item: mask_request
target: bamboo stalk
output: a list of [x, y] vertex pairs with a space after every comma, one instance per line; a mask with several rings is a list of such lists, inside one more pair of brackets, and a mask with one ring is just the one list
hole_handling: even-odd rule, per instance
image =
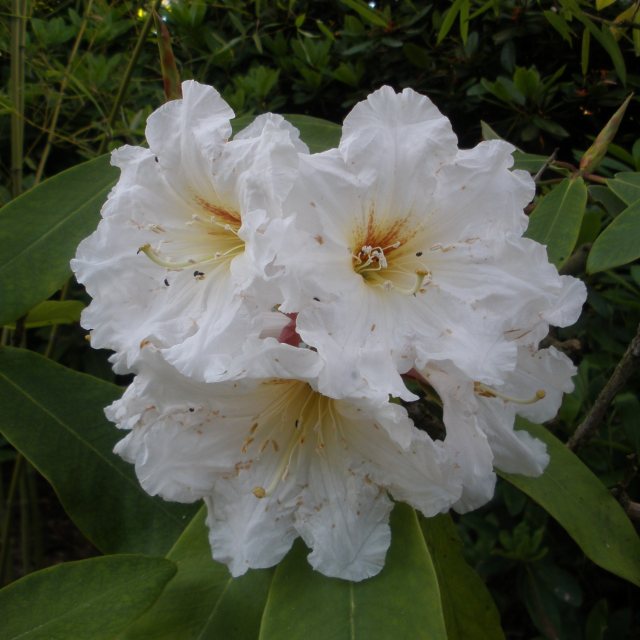
[[48, 127], [47, 139], [35, 175], [35, 184], [39, 183], [42, 177], [47, 160], [51, 150], [54, 137], [55, 137], [57, 125], [65, 92], [67, 87], [72, 65], [74, 61], [87, 25], [89, 16], [92, 10], [93, 0], [88, 0], [83, 18], [81, 23], [65, 69], [61, 80], [59, 92], [50, 123]]
[[22, 185], [24, 153], [24, 77], [25, 55], [26, 21], [27, 0], [13, 0], [12, 4], [11, 27], [11, 67], [9, 93], [12, 106], [11, 119], [11, 190], [14, 198], [22, 192]]
[[109, 141], [112, 137], [114, 122], [121, 107], [135, 66], [137, 62], [149, 32], [153, 24], [153, 15], [157, 10], [162, 0], [154, 0], [148, 14], [133, 51], [119, 87], [114, 103], [108, 117], [106, 125], [107, 130], [99, 147], [98, 156], [106, 151]]
[[8, 569], [7, 565], [10, 556], [9, 552], [10, 542], [11, 516], [23, 468], [24, 458], [19, 452], [16, 457], [8, 491], [4, 514], [2, 520], [2, 525], [0, 529], [0, 585], [4, 584], [8, 577]]

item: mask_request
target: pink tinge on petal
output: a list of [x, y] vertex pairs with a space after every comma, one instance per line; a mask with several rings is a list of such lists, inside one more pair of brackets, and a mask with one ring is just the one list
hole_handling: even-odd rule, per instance
[[277, 340], [281, 343], [290, 345], [296, 347], [298, 347], [303, 340], [297, 332], [296, 323], [298, 313], [289, 313], [291, 314], [286, 314], [290, 321], [282, 330]]

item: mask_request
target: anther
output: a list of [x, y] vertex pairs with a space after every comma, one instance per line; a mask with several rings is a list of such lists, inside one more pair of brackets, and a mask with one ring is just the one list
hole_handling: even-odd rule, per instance
[[535, 392], [534, 396], [528, 399], [513, 398], [477, 381], [474, 384], [474, 393], [482, 397], [495, 398], [499, 398], [505, 401], [523, 405], [535, 404], [534, 403], [545, 398], [547, 393], [543, 389], [539, 389]]

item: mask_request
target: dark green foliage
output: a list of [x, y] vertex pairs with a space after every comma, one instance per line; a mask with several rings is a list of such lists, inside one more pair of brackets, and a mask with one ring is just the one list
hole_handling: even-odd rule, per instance
[[[341, 122], [350, 107], [382, 84], [425, 92], [451, 120], [463, 147], [497, 135], [519, 146], [517, 166], [536, 174], [557, 147], [556, 161], [539, 177], [541, 189], [528, 234], [548, 244], [553, 262], [585, 280], [590, 294], [582, 317], [574, 327], [554, 331], [546, 340], [572, 356], [579, 368], [575, 386], [550, 428], [565, 443], [594, 403], [636, 331], [640, 319], [639, 208], [640, 141], [638, 137], [638, 99], [633, 97], [614, 142], [592, 176], [579, 176], [568, 160], [577, 162], [628, 94], [639, 89], [640, 24], [630, 2], [599, 3], [577, 0], [529, 2], [515, 0], [427, 2], [404, 0], [225, 0], [218, 2], [175, 0], [159, 11], [169, 30], [180, 76], [216, 85], [240, 117], [273, 110]], [[450, 574], [465, 576], [471, 591], [477, 577], [462, 560], [455, 531], [461, 537], [466, 560], [482, 577], [495, 599], [506, 638], [558, 638], [562, 640], [629, 640], [640, 633], [637, 587], [589, 562], [575, 541], [580, 537], [548, 516], [554, 512], [532, 490], [500, 480], [494, 501], [483, 509], [457, 518], [424, 523], [424, 549], [412, 515], [397, 510], [394, 517], [440, 586], [448, 637], [471, 638], [469, 617], [461, 614]], [[124, 143], [143, 144], [146, 116], [164, 101], [156, 33], [149, 32], [127, 83], [122, 82], [148, 16], [146, 3], [95, 0], [92, 5], [82, 0], [31, 1], [25, 47], [24, 188]], [[313, 590], [317, 576], [289, 557], [292, 575], [258, 571], [232, 583], [218, 565], [202, 563], [208, 552], [200, 518], [194, 518], [167, 556], [179, 565], [178, 577], [157, 604], [131, 628], [131, 637], [159, 637], [154, 625], [178, 623], [187, 612], [194, 632], [229, 633], [227, 612], [240, 600], [253, 599], [235, 637], [257, 627], [270, 587], [276, 599], [290, 600], [286, 578], [293, 576]], [[71, 238], [48, 245], [51, 263], [38, 250], [38, 221], [16, 217], [0, 258], [0, 273], [23, 235], [26, 257], [38, 266], [40, 290], [27, 291], [28, 281], [17, 286], [12, 272], [4, 279], [14, 288], [0, 300], [7, 335], [16, 345], [42, 352], [71, 368], [114, 381], [104, 355], [89, 350], [78, 326], [49, 327], [54, 308], [38, 322], [16, 318], [59, 287], [66, 276]], [[581, 458], [602, 483], [602, 497], [640, 502], [638, 370], [615, 399], [597, 433], [580, 451]], [[9, 201], [14, 183], [11, 171], [10, 19], [0, 21], [0, 141], [0, 205]], [[303, 117], [292, 122], [306, 131], [312, 151], [336, 142], [336, 130], [324, 122]], [[498, 638], [495, 613], [481, 587], [463, 598], [485, 623], [486, 638]], [[19, 422], [38, 408], [13, 398], [2, 419], [12, 419], [11, 443], [26, 450]], [[99, 407], [117, 394], [113, 385], [80, 377], [87, 393], [105, 398], [90, 408], [93, 425], [103, 421]], [[16, 451], [0, 438], [0, 506], [4, 508]], [[4, 372], [6, 398], [16, 391], [8, 383], [22, 373], [21, 389], [29, 390], [34, 378], [15, 361]], [[266, 610], [264, 637], [282, 637], [278, 616], [287, 612], [273, 605]], [[176, 528], [147, 543], [154, 553], [164, 552], [180, 531]], [[35, 465], [56, 485], [60, 469], [46, 456]], [[70, 285], [65, 295], [75, 301], [72, 321], [85, 297], [79, 287]], [[65, 407], [52, 386], [47, 391], [51, 405]], [[113, 177], [99, 170], [103, 192]], [[78, 508], [59, 493], [72, 517]], [[40, 364], [57, 382], [53, 363]], [[46, 196], [53, 183], [26, 199]], [[105, 453], [117, 434], [105, 435]], [[114, 102], [121, 87], [124, 91], [122, 104]], [[92, 165], [77, 169], [90, 177]], [[344, 604], [343, 592], [329, 594]], [[5, 212], [20, 211], [19, 200]], [[583, 261], [574, 259], [585, 244]], [[104, 549], [119, 548], [100, 539]], [[206, 595], [194, 601], [193, 590]], [[95, 179], [86, 194], [96, 191]], [[17, 548], [17, 524], [12, 535]]]

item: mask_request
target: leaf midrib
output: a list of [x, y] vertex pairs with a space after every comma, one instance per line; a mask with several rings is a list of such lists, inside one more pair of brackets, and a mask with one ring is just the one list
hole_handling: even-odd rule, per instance
[[[65, 612], [38, 625], [16, 636], [14, 636], [9, 640], [18, 640], [21, 638], [27, 638], [35, 632], [45, 629], [52, 624], [57, 623], [73, 614], [76, 614], [84, 609], [90, 608], [95, 603], [106, 599], [108, 602], [111, 598], [112, 594], [122, 595], [122, 585], [114, 585], [109, 589], [103, 590], [93, 598], [85, 599], [79, 604], [66, 610]], [[136, 581], [141, 578], [146, 577], [146, 574], [135, 574], [132, 579]], [[131, 582], [127, 579], [127, 583]]]
[[[113, 463], [110, 459], [105, 456], [89, 441], [81, 437], [77, 432], [39, 402], [22, 387], [17, 384], [2, 372], [0, 370], [0, 379], [4, 379], [10, 386], [14, 388], [36, 407], [40, 411], [62, 427], [65, 431], [95, 454], [98, 459], [108, 466], [108, 468], [114, 470], [117, 475], [126, 481], [127, 485], [134, 488], [136, 493], [146, 498], [150, 497], [141, 487], [138, 483], [124, 473], [123, 470]], [[177, 523], [181, 522], [179, 518], [163, 507], [162, 503], [154, 503], [154, 507], [168, 516]], [[35, 462], [34, 465], [42, 475], [47, 476], [39, 467]]]
[[3, 277], [3, 273], [22, 257], [26, 253], [46, 242], [49, 236], [56, 232], [61, 226], [68, 223], [79, 213], [91, 205], [97, 200], [103, 198], [104, 192], [112, 187], [116, 180], [113, 180], [103, 187], [90, 198], [74, 209], [70, 213], [48, 229], [44, 234], [38, 235], [36, 239], [25, 246], [0, 266], [0, 278]]

